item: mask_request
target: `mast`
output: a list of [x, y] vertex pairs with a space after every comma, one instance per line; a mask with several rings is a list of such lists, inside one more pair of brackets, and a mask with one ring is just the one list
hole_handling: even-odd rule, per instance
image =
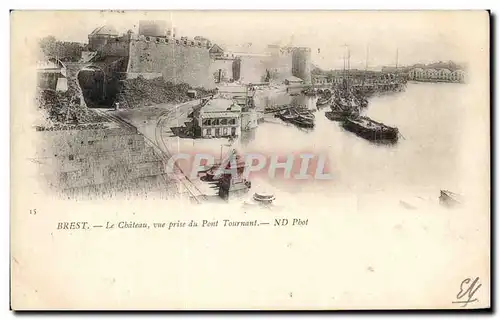
[[347, 87], [349, 93], [349, 89], [350, 73], [350, 49], [348, 46], [348, 58], [347, 62], [348, 60], [347, 73]]
[[346, 55], [344, 50], [343, 55], [343, 70], [342, 74], [343, 76], [342, 79], [343, 77], [343, 81], [345, 81], [346, 73]]
[[369, 50], [369, 46], [367, 46], [366, 54], [365, 71], [363, 78], [362, 86], [364, 86], [365, 81], [367, 73], [368, 65]]
[[399, 49], [397, 49], [396, 52], [396, 72], [398, 68], [398, 61]]
[[396, 64], [395, 77], [395, 81], [399, 80], [398, 79], [398, 64], [399, 60], [398, 62], [399, 58], [399, 48], [397, 48], [396, 53]]

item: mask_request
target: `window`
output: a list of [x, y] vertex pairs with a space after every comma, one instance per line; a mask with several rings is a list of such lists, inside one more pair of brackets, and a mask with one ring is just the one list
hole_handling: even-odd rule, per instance
[[220, 136], [220, 130], [221, 129], [217, 128], [215, 130], [215, 136], [218, 137]]
[[73, 161], [74, 159], [74, 155], [69, 155], [69, 157], [68, 157], [70, 161]]
[[146, 41], [150, 41], [150, 37], [148, 37], [150, 36], [146, 37]]
[[227, 124], [227, 119], [221, 119], [220, 121], [220, 125], [227, 125], [228, 123]]
[[133, 145], [133, 139], [129, 139], [128, 142], [129, 147], [131, 145]]
[[209, 123], [210, 119], [204, 119], [202, 123], [205, 127], [206, 126], [211, 125]]
[[232, 118], [233, 119], [229, 119], [229, 123], [227, 124], [234, 125], [236, 124], [236, 119]]
[[206, 130], [206, 134], [210, 136], [212, 133], [211, 132], [211, 128], [209, 128]]
[[217, 125], [215, 126], [219, 125], [219, 119], [213, 119], [212, 124], [213, 125]]

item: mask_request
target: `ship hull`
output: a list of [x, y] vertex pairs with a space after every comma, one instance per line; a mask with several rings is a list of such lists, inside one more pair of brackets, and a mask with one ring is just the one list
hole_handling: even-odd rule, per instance
[[349, 112], [339, 111], [326, 111], [325, 114], [326, 118], [332, 121], [342, 121], [349, 117], [351, 115]]
[[389, 142], [398, 142], [399, 132], [397, 128], [389, 127], [383, 124], [377, 122], [365, 117], [361, 118], [367, 121], [371, 126], [362, 125], [357, 119], [348, 118], [344, 120], [343, 124], [343, 128], [365, 139], [370, 141]]
[[308, 120], [295, 119], [290, 122], [299, 127], [306, 128], [313, 128], [314, 126], [314, 122], [309, 120]]
[[[314, 127], [314, 115], [311, 113], [304, 111], [299, 112], [295, 111], [294, 110], [294, 114], [286, 113], [287, 112], [277, 114], [277, 117], [286, 122], [292, 123], [293, 124], [299, 127], [306, 128], [310, 128]], [[308, 114], [301, 114], [302, 112], [306, 113]]]

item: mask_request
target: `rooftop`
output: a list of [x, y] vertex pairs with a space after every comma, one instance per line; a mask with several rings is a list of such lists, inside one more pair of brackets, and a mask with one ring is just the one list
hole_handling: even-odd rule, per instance
[[99, 28], [94, 29], [90, 35], [107, 35], [118, 36], [118, 33], [114, 27], [112, 26], [104, 25], [106, 26], [97, 27]]
[[201, 109], [205, 112], [213, 112], [232, 111], [241, 111], [241, 107], [238, 106], [233, 100], [227, 99], [222, 99], [218, 98], [216, 99], [212, 99], [208, 101], [208, 103]]
[[290, 76], [285, 79], [286, 80], [290, 82], [302, 82], [303, 80], [297, 77], [293, 76]]

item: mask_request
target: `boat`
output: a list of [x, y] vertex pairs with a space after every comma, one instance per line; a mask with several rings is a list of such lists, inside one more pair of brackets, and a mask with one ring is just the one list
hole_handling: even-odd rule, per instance
[[330, 120], [335, 121], [341, 121], [346, 119], [350, 117], [360, 117], [360, 106], [356, 104], [350, 104], [342, 102], [342, 98], [338, 97], [334, 99], [335, 103], [332, 103], [330, 107], [332, 111], [325, 112], [325, 116]]
[[314, 120], [315, 118], [313, 114], [309, 111], [305, 109], [300, 109], [294, 108], [296, 109], [291, 109], [291, 112], [295, 113], [296, 117], [289, 121], [299, 127], [307, 128], [311, 128], [314, 127]]
[[351, 113], [337, 110], [335, 111], [329, 111], [325, 112], [325, 117], [328, 119], [332, 121], [342, 121], [351, 115], [349, 114]]
[[341, 91], [339, 95], [337, 95], [335, 99], [333, 99], [332, 105], [337, 107], [342, 110], [348, 111], [354, 110], [358, 110], [361, 108], [361, 104], [359, 99], [350, 91], [349, 92], [348, 89]]
[[291, 108], [288, 108], [277, 113], [277, 116], [284, 121], [288, 122], [292, 121], [298, 117], [298, 114], [293, 112], [292, 112]]
[[343, 123], [343, 127], [347, 130], [354, 133], [359, 136], [368, 140], [373, 141], [387, 141], [396, 142], [399, 137], [399, 130], [395, 127], [391, 127], [379, 122], [373, 120], [365, 116], [359, 117], [349, 117], [345, 119]]
[[293, 120], [292, 123], [299, 127], [306, 128], [313, 128], [314, 126], [314, 121], [312, 120], [300, 117], [297, 117], [299, 118]]
[[357, 101], [357, 102], [361, 108], [366, 108], [368, 105], [368, 100], [360, 94], [357, 94], [355, 97], [355, 98]]
[[275, 200], [275, 196], [273, 194], [263, 193], [254, 193], [253, 198], [256, 202], [265, 205], [270, 205]]
[[296, 108], [295, 110], [299, 115], [300, 116], [307, 119], [313, 120], [315, 119], [315, 115], [312, 112], [312, 111], [305, 108]]
[[358, 116], [362, 107], [363, 103], [359, 96], [355, 94], [354, 89], [350, 85], [350, 75], [349, 71], [350, 67], [350, 51], [348, 51], [347, 62], [344, 57], [344, 77], [340, 86], [336, 88], [334, 98], [331, 104], [331, 108], [334, 115], [335, 113], [338, 117], [347, 116]]
[[302, 90], [302, 93], [307, 96], [316, 96], [317, 94], [317, 89], [315, 88], [309, 88]]
[[440, 190], [440, 194], [439, 201], [441, 205], [451, 208], [460, 205], [463, 201], [462, 196], [456, 193], [446, 190]]
[[331, 94], [329, 95], [324, 94], [324, 95], [317, 100], [316, 105], [317, 106], [323, 106], [327, 105], [332, 102], [333, 98]]
[[287, 109], [283, 110], [276, 115], [277, 117], [286, 122], [288, 122], [300, 127], [306, 128], [310, 128], [314, 127], [314, 121], [315, 117], [313, 113], [309, 110], [302, 108], [292, 107]]

